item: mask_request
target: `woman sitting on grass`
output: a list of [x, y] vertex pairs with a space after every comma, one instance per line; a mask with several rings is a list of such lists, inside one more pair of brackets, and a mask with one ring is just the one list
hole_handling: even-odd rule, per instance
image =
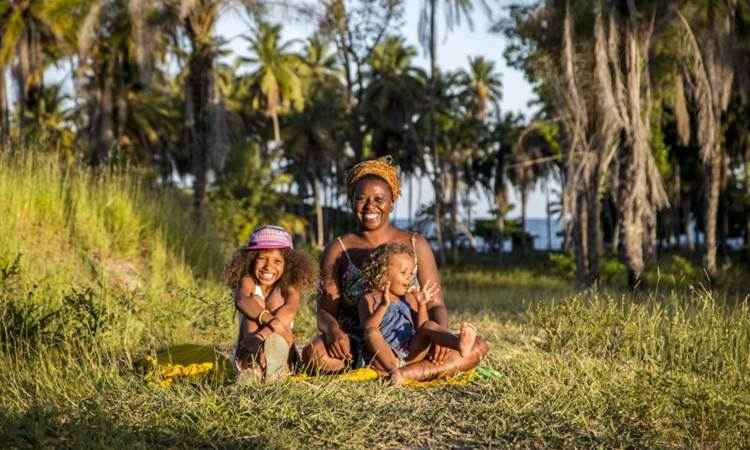
[[[356, 368], [365, 366], [364, 337], [359, 318], [359, 304], [365, 293], [364, 275], [361, 269], [374, 249], [385, 243], [403, 243], [411, 248], [415, 257], [415, 280], [422, 286], [434, 286], [434, 293], [426, 311], [430, 320], [443, 327], [448, 325], [448, 317], [440, 288], [440, 279], [432, 249], [426, 239], [417, 233], [400, 230], [391, 224], [389, 219], [400, 193], [400, 186], [397, 170], [388, 158], [360, 162], [347, 173], [347, 191], [358, 229], [339, 238], [325, 248], [321, 264], [321, 289], [317, 311], [318, 327], [322, 334], [303, 349], [303, 361], [312, 372], [337, 373], [350, 368]], [[464, 371], [476, 366], [481, 358], [488, 350], [486, 343], [479, 337], [468, 355], [464, 356], [444, 346], [434, 342], [426, 359], [435, 373], [443, 373], [444, 369]], [[390, 369], [378, 367], [379, 372], [387, 373]], [[377, 359], [370, 364], [377, 368]]]
[[317, 275], [314, 264], [304, 252], [294, 250], [290, 233], [280, 227], [268, 225], [254, 231], [247, 245], [237, 250], [224, 271], [224, 278], [227, 284], [234, 292], [235, 305], [240, 314], [239, 336], [234, 353], [233, 362], [239, 376], [248, 372], [260, 380], [269, 381], [283, 377], [289, 373], [297, 352], [292, 352], [294, 337], [292, 331], [294, 318], [299, 308], [301, 295], [316, 282]]
[[424, 381], [455, 373], [456, 369], [443, 366], [434, 367], [431, 363], [424, 361], [431, 344], [438, 344], [459, 352], [462, 357], [468, 357], [475, 344], [477, 336], [475, 327], [467, 322], [462, 323], [458, 335], [428, 319], [427, 307], [434, 299], [439, 288], [429, 282], [418, 291], [412, 284], [416, 265], [416, 256], [409, 245], [401, 243], [382, 244], [375, 249], [363, 270], [368, 291], [359, 304], [359, 316], [364, 333], [366, 360], [378, 362], [372, 366], [381, 371], [386, 370], [393, 385], [400, 385], [406, 380]]

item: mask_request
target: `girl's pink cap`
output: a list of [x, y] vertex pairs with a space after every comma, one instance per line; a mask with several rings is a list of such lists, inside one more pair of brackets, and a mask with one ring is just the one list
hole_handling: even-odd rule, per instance
[[292, 237], [286, 230], [281, 227], [272, 225], [264, 225], [253, 232], [248, 242], [247, 246], [247, 250], [275, 249], [288, 248], [293, 249]]

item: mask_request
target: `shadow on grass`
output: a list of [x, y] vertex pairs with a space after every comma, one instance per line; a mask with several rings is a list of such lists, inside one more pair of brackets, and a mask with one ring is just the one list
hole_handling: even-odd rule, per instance
[[180, 426], [181, 422], [176, 420], [172, 426], [155, 426], [144, 423], [140, 426], [124, 425], [113, 418], [110, 413], [93, 402], [77, 406], [78, 415], [70, 416], [70, 410], [62, 411], [46, 406], [33, 406], [26, 413], [14, 414], [4, 411], [0, 412], [0, 438], [5, 448], [92, 448], [151, 448], [155, 447], [202, 448], [269, 448], [274, 446], [269, 440], [260, 436], [228, 436], [219, 431], [206, 430], [202, 432], [192, 428], [190, 423]]

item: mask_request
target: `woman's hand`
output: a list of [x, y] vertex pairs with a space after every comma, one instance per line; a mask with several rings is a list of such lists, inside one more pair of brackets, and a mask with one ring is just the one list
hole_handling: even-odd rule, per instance
[[450, 348], [433, 343], [429, 353], [427, 359], [432, 362], [439, 365], [445, 362], [446, 359], [450, 352]]
[[327, 351], [331, 357], [342, 360], [351, 360], [352, 358], [349, 338], [343, 331], [339, 330], [332, 335], [325, 338], [326, 348]]

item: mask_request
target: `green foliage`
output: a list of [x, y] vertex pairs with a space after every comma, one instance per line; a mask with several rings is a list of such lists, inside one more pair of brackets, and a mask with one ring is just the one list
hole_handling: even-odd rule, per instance
[[621, 286], [625, 284], [627, 273], [627, 268], [619, 259], [608, 257], [609, 258], [604, 258], [601, 264], [600, 273], [601, 279], [608, 285], [619, 285]]
[[553, 273], [559, 276], [569, 279], [574, 279], [576, 267], [574, 257], [567, 253], [550, 253], [548, 257], [553, 269]]
[[25, 345], [48, 348], [72, 340], [81, 345], [91, 345], [111, 322], [103, 306], [98, 301], [97, 296], [91, 288], [80, 289], [74, 288], [60, 299], [58, 307], [53, 299], [46, 298], [46, 302], [41, 301], [42, 292], [36, 290], [26, 293], [26, 297], [7, 296], [5, 292], [1, 293], [0, 320], [2, 324], [2, 331], [0, 335], [0, 342], [9, 347], [21, 347]]
[[650, 139], [650, 143], [651, 151], [654, 157], [659, 172], [664, 180], [670, 179], [672, 175], [672, 165], [669, 159], [670, 155], [670, 147], [666, 144], [662, 123], [663, 108], [660, 103], [652, 107], [650, 130], [651, 130]]
[[648, 279], [656, 283], [685, 284], [699, 284], [704, 278], [702, 271], [698, 266], [685, 257], [675, 254], [661, 259], [656, 267], [649, 271], [647, 275]]
[[293, 203], [293, 197], [279, 192], [281, 187], [291, 182], [289, 175], [275, 171], [261, 156], [258, 143], [250, 142], [234, 146], [217, 181], [218, 190], [210, 195], [216, 212], [236, 245], [247, 240], [254, 229], [263, 224], [278, 224], [294, 234], [303, 234], [307, 225], [304, 218], [284, 211], [283, 205]]

